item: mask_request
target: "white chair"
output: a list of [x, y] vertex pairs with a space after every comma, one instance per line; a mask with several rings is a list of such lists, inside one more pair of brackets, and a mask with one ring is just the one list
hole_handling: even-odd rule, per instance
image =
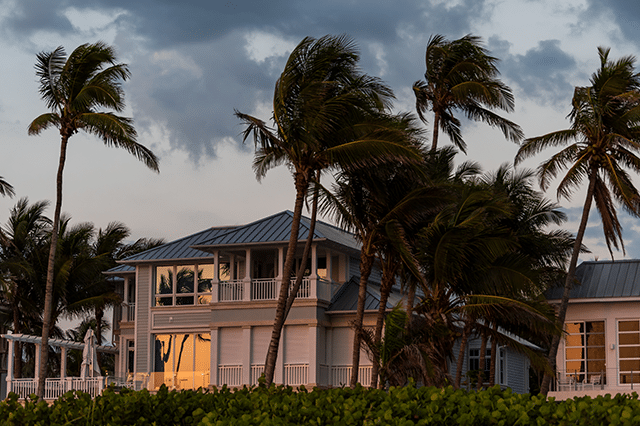
[[570, 391], [575, 389], [575, 377], [573, 376], [560, 376], [560, 377], [557, 382], [557, 385], [558, 391]]

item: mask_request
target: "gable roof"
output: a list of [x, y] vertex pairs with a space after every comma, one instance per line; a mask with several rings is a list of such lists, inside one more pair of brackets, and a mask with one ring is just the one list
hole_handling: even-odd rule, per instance
[[[332, 301], [327, 311], [329, 312], [356, 311], [357, 307], [359, 286], [359, 276], [353, 276], [350, 280], [343, 285], [334, 296]], [[381, 296], [379, 284], [369, 282], [367, 286], [367, 291], [365, 301], [365, 311], [370, 310], [378, 310]], [[399, 303], [403, 297], [399, 289], [393, 286], [387, 302], [387, 309], [391, 309]]]
[[[210, 249], [216, 246], [228, 246], [271, 243], [285, 243], [289, 241], [293, 219], [293, 212], [287, 210], [245, 225], [234, 228], [224, 233], [219, 234], [208, 240], [194, 245], [194, 248]], [[359, 250], [359, 246], [353, 234], [324, 222], [317, 220], [315, 226], [313, 239], [317, 241], [322, 240], [329, 241], [354, 250]], [[302, 216], [298, 236], [298, 241], [304, 241], [308, 238], [310, 227], [310, 219]]]
[[[571, 290], [570, 295], [570, 299], [596, 299], [609, 298], [640, 297], [640, 260], [619, 260], [615, 261], [586, 261], [581, 263], [576, 270], [576, 278], [580, 284], [576, 284]], [[562, 286], [551, 289], [546, 296], [550, 300], [561, 299], [563, 291]]]

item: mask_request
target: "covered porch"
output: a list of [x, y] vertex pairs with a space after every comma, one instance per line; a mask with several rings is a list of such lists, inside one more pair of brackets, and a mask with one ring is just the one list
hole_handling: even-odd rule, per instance
[[[7, 371], [7, 393], [12, 392], [18, 394], [20, 398], [24, 398], [36, 392], [40, 362], [40, 347], [42, 343], [41, 337], [21, 334], [2, 334], [1, 337], [7, 340], [8, 344]], [[82, 343], [60, 339], [51, 338], [47, 341], [50, 346], [60, 348], [61, 356], [60, 377], [45, 379], [45, 386], [44, 399], [50, 400], [56, 399], [71, 390], [78, 390], [88, 393], [93, 397], [99, 395], [108, 384], [108, 376], [96, 376], [92, 374], [85, 377], [66, 377], [67, 361], [67, 351], [71, 349], [84, 350], [86, 345]], [[36, 345], [35, 358], [35, 378], [14, 378], [14, 360], [16, 341]], [[104, 353], [118, 354], [118, 350], [110, 346], [94, 346], [97, 351]]]

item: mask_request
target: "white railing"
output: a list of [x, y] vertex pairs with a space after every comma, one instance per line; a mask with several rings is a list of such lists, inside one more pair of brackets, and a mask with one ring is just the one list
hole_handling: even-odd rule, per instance
[[274, 278], [272, 279], [258, 279], [252, 280], [251, 285], [251, 300], [277, 300], [279, 293], [280, 288], [279, 281]]
[[232, 281], [224, 281], [219, 283], [219, 301], [239, 301], [243, 300], [244, 281], [239, 280]]
[[309, 364], [284, 364], [284, 384], [293, 386], [300, 385], [308, 383], [308, 376]]
[[126, 321], [132, 322], [135, 321], [135, 303], [128, 303], [126, 306], [126, 312], [127, 316], [126, 317]]
[[258, 381], [264, 372], [264, 364], [252, 364], [251, 367], [251, 385], [258, 385]]
[[[74, 377], [66, 377], [64, 378], [49, 378], [45, 379], [44, 399], [57, 399], [65, 393], [72, 390], [78, 390], [89, 394], [93, 397], [100, 395], [105, 386], [105, 377], [82, 378]], [[28, 379], [13, 379], [10, 384], [11, 391], [19, 395], [20, 398], [25, 398], [30, 395], [36, 393], [37, 385], [36, 379], [30, 378]]]
[[318, 299], [324, 300], [331, 301], [336, 292], [340, 288], [340, 284], [327, 279], [319, 278], [317, 284]]
[[226, 385], [229, 386], [239, 386], [243, 385], [243, 365], [219, 365], [218, 368], [218, 386]]
[[[352, 368], [350, 365], [343, 365], [341, 366], [334, 366], [330, 367], [330, 386], [345, 386], [350, 384]], [[372, 366], [360, 366], [358, 372], [358, 382], [365, 386], [370, 386], [371, 380]]]

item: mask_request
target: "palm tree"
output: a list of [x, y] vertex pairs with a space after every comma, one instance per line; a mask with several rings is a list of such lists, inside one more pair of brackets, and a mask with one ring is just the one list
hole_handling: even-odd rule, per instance
[[293, 173], [296, 196], [290, 236], [282, 275], [284, 280], [278, 299], [272, 335], [265, 363], [265, 376], [267, 386], [272, 382], [280, 337], [286, 316], [286, 307], [290, 289], [288, 278], [291, 274], [298, 238], [298, 233], [303, 204], [313, 180], [319, 181], [319, 174], [329, 169], [350, 164], [371, 164], [391, 155], [411, 156], [413, 152], [395, 140], [403, 141], [401, 132], [388, 127], [388, 121], [379, 118], [388, 109], [393, 95], [390, 89], [378, 79], [362, 73], [357, 66], [359, 58], [354, 42], [346, 36], [325, 36], [317, 40], [309, 37], [302, 40], [291, 54], [275, 87], [273, 105], [273, 120], [276, 130], [270, 128], [261, 120], [238, 111], [234, 112], [247, 126], [243, 133], [245, 141], [252, 133], [256, 149], [254, 170], [258, 179], [263, 178], [269, 169], [285, 163]]
[[[575, 88], [572, 104], [572, 110], [568, 116], [571, 121], [571, 128], [527, 139], [518, 152], [515, 159], [517, 163], [549, 147], [568, 145], [539, 166], [538, 175], [541, 188], [545, 191], [561, 170], [568, 169], [558, 186], [557, 197], [568, 198], [586, 178], [587, 182], [587, 192], [568, 270], [565, 281], [563, 295], [556, 320], [559, 326], [564, 325], [570, 290], [575, 281], [575, 271], [592, 203], [594, 202], [601, 217], [606, 244], [612, 256], [612, 247], [624, 249], [621, 226], [619, 222], [613, 200], [619, 202], [631, 215], [640, 216], [640, 196], [627, 171], [640, 172], [640, 158], [636, 155], [640, 149], [640, 76], [634, 71], [635, 57], [625, 56], [615, 61], [609, 60], [610, 49], [599, 47], [600, 68], [592, 75], [589, 86]], [[548, 356], [552, 367], [556, 367], [556, 358], [560, 337], [554, 337]], [[551, 377], [546, 374], [540, 390], [544, 394], [548, 393]]]
[[124, 95], [120, 83], [130, 76], [127, 64], [117, 64], [113, 48], [101, 42], [93, 44], [84, 44], [75, 49], [68, 58], [63, 48], [59, 47], [51, 52], [42, 52], [37, 55], [36, 74], [40, 80], [40, 95], [51, 112], [40, 115], [29, 126], [28, 131], [30, 135], [37, 135], [47, 128], [54, 127], [58, 129], [61, 137], [60, 154], [56, 182], [56, 199], [53, 220], [51, 246], [48, 260], [41, 351], [42, 355], [37, 395], [42, 397], [44, 390], [44, 384], [48, 351], [48, 341], [51, 322], [54, 269], [58, 232], [62, 202], [62, 181], [68, 141], [71, 136], [81, 130], [98, 136], [106, 145], [126, 149], [153, 170], [158, 171], [158, 160], [150, 150], [136, 142], [136, 133], [131, 119], [108, 112], [99, 111], [98, 108], [107, 108], [120, 113], [124, 108]]
[[514, 108], [514, 99], [510, 88], [498, 78], [499, 72], [496, 66], [498, 59], [489, 55], [488, 51], [483, 47], [481, 37], [467, 35], [457, 40], [447, 40], [441, 35], [437, 34], [430, 37], [427, 44], [425, 81], [415, 81], [413, 88], [416, 99], [416, 108], [419, 116], [426, 123], [425, 113], [430, 110], [434, 113], [432, 151], [437, 148], [439, 129], [447, 134], [457, 148], [466, 153], [466, 144], [461, 135], [460, 120], [453, 115], [454, 110], [461, 110], [469, 120], [485, 122], [493, 127], [498, 127], [508, 139], [518, 143], [524, 136], [522, 130], [518, 125], [498, 115], [491, 110], [497, 108], [511, 113]]
[[[49, 203], [43, 200], [30, 205], [28, 198], [21, 198], [11, 210], [8, 221], [4, 227], [0, 228], [0, 304], [10, 315], [6, 321], [11, 330], [17, 334], [25, 332], [27, 328], [31, 328], [27, 323], [33, 324], [38, 321], [41, 311], [35, 302], [38, 298], [35, 292], [35, 286], [37, 271], [36, 258], [45, 248], [50, 220], [43, 215]], [[20, 378], [22, 369], [22, 345], [17, 341], [14, 363], [14, 373], [16, 378]]]
[[15, 193], [13, 187], [0, 176], [0, 195], [5, 196], [11, 196], [15, 195]]

